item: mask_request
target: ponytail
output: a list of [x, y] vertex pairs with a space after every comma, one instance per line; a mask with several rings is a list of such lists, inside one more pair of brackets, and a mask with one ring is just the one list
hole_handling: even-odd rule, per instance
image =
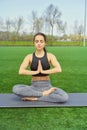
[[44, 52], [46, 52], [46, 48], [44, 46]]

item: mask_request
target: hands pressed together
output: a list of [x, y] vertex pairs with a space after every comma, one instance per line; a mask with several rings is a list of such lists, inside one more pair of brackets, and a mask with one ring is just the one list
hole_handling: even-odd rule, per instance
[[38, 73], [43, 73], [43, 70], [42, 65], [40, 59], [38, 62], [38, 70], [37, 68]]

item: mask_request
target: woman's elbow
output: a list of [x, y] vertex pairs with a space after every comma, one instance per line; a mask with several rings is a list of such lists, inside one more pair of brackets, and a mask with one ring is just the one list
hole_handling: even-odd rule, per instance
[[61, 70], [63, 69], [59, 68], [57, 69], [58, 73], [61, 73], [63, 71]]
[[23, 74], [22, 70], [19, 69], [19, 70], [18, 74], [21, 75]]
[[62, 69], [60, 69], [59, 72], [62, 72]]

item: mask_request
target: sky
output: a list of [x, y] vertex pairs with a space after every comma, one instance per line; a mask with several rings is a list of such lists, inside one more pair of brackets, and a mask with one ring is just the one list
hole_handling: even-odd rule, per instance
[[39, 16], [43, 13], [50, 4], [54, 4], [53, 5], [58, 7], [59, 11], [63, 12], [62, 13], [61, 20], [62, 18], [63, 22], [67, 22], [67, 23], [69, 27], [68, 29], [70, 29], [71, 25], [72, 27], [74, 23], [77, 19], [79, 24], [84, 24], [84, 18], [85, 4], [85, 0], [0, 0], [0, 17], [4, 19], [17, 17], [22, 16], [25, 18], [23, 19], [28, 19], [30, 16], [32, 11], [36, 11]]

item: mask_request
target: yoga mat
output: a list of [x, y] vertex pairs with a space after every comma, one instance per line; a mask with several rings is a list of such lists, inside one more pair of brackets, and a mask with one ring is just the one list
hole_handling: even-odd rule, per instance
[[67, 94], [69, 95], [69, 100], [67, 102], [63, 103], [52, 103], [48, 102], [34, 101], [23, 101], [20, 99], [22, 98], [14, 94], [9, 94], [9, 93], [7, 94], [0, 94], [0, 108], [20, 108], [24, 107], [22, 108], [27, 107], [80, 107], [87, 106], [87, 93], [71, 93]]

